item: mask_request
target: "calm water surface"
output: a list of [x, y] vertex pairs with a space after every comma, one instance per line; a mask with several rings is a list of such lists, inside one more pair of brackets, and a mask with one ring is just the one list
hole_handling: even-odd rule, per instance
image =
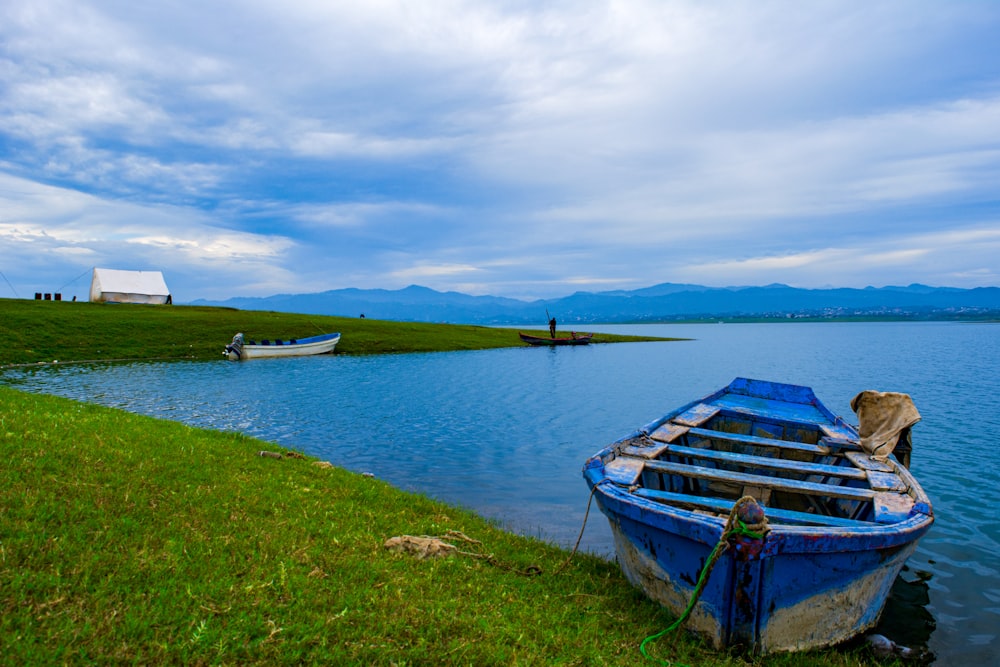
[[[694, 338], [684, 342], [620, 344], [558, 349], [517, 348], [487, 351], [366, 357], [321, 357], [239, 363], [140, 364], [13, 370], [0, 374], [0, 381], [20, 389], [62, 395], [210, 428], [239, 431], [301, 450], [359, 472], [370, 472], [399, 486], [473, 509], [517, 531], [572, 547], [583, 519], [588, 493], [580, 472], [584, 461], [598, 449], [678, 405], [714, 391], [739, 375], [811, 386], [830, 409], [855, 423], [849, 400], [862, 389], [909, 392], [924, 418], [914, 429], [913, 470], [934, 502], [936, 523], [909, 562], [904, 579], [918, 596], [930, 593], [926, 611], [935, 626], [927, 643], [941, 664], [987, 664], [996, 661], [1000, 609], [1000, 472], [994, 452], [1000, 421], [1000, 325], [952, 323], [791, 323], [757, 324], [597, 326], [596, 331]], [[611, 534], [603, 515], [592, 513], [582, 545], [591, 551], [612, 557]], [[904, 612], [913, 626], [913, 610]]]

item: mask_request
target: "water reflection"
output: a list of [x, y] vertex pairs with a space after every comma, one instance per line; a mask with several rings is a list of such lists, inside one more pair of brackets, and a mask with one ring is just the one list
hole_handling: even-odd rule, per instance
[[930, 588], [928, 583], [932, 577], [932, 573], [924, 570], [911, 570], [908, 566], [904, 566], [903, 570], [894, 582], [884, 610], [878, 624], [872, 631], [890, 639], [897, 644], [909, 648], [913, 653], [912, 658], [926, 664], [934, 662], [936, 657], [929, 647], [932, 634], [936, 627], [936, 621], [928, 608], [930, 604]]

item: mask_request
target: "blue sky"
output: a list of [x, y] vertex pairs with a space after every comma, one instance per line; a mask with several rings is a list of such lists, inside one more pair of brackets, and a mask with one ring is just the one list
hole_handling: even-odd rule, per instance
[[531, 299], [679, 281], [720, 286], [783, 283], [801, 287], [925, 284], [965, 288], [1000, 284], [1000, 3], [987, 1], [687, 2], [670, 0], [530, 2], [397, 1], [7, 0], [0, 4], [0, 274], [0, 297], [30, 298], [39, 291], [86, 295], [91, 267], [162, 270], [177, 302], [358, 287], [396, 289], [415, 283], [440, 290]]

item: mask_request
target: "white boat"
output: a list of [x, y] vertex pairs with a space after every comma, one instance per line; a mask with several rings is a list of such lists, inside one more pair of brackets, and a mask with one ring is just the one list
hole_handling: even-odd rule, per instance
[[299, 339], [291, 339], [286, 341], [279, 339], [273, 341], [263, 340], [259, 343], [253, 340], [245, 341], [243, 333], [237, 333], [226, 347], [223, 353], [230, 360], [237, 361], [250, 359], [280, 357], [305, 356], [329, 353], [333, 351], [340, 338], [340, 333], [332, 333]]

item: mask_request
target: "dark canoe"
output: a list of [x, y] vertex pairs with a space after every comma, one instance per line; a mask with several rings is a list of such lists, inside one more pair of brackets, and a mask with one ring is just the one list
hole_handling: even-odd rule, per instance
[[535, 336], [519, 332], [520, 339], [527, 344], [534, 346], [551, 346], [574, 345], [587, 345], [591, 340], [594, 334], [574, 334], [570, 337], [551, 337]]
[[[737, 378], [728, 387], [674, 410], [600, 451], [585, 463], [584, 476], [614, 533], [618, 561], [627, 578], [678, 618], [685, 611], [712, 550], [724, 539], [728, 544], [710, 572], [685, 627], [701, 634], [717, 648], [737, 646], [758, 654], [831, 646], [876, 625], [895, 577], [934, 521], [930, 501], [911, 473], [893, 456], [874, 458], [861, 447], [857, 430], [829, 411], [808, 387]], [[744, 533], [735, 518], [756, 526]]]

